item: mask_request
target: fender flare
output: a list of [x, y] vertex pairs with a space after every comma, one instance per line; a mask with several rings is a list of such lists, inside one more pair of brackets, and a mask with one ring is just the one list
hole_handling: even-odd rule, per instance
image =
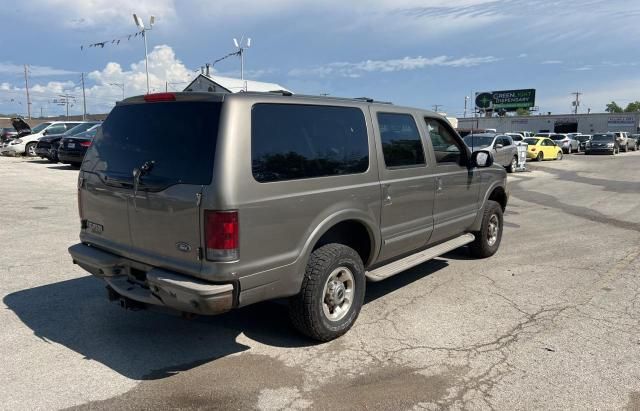
[[472, 231], [478, 231], [481, 229], [482, 221], [484, 214], [485, 207], [491, 193], [497, 188], [501, 188], [505, 191], [508, 200], [508, 192], [506, 188], [501, 181], [494, 181], [485, 192], [484, 199], [483, 197], [482, 206], [478, 210], [476, 218], [471, 226], [469, 230]]

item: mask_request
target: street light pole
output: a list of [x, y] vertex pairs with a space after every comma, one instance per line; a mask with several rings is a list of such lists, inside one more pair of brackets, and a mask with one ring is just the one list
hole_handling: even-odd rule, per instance
[[136, 25], [141, 31], [144, 42], [145, 54], [145, 66], [146, 76], [147, 94], [149, 94], [150, 90], [149, 82], [148, 61], [147, 35], [147, 31], [151, 30], [155, 21], [155, 16], [152, 15], [150, 18], [149, 26], [150, 27], [146, 28], [141, 18], [134, 13], [133, 15], [134, 21]]
[[122, 91], [122, 99], [123, 101], [125, 97], [125, 93], [124, 89], [125, 85], [124, 83], [109, 83], [109, 85], [116, 86], [118, 86]]

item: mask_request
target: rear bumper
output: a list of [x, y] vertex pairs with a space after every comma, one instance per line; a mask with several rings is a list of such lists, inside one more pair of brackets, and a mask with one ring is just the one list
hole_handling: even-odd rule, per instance
[[[213, 284], [174, 272], [143, 265], [132, 260], [83, 244], [75, 244], [68, 249], [75, 263], [93, 275], [106, 281], [109, 286], [119, 295], [144, 304], [168, 307], [179, 311], [204, 315], [213, 315], [223, 313], [233, 308], [235, 291], [233, 284]], [[146, 274], [144, 280], [132, 274], [133, 270]]]
[[83, 161], [84, 155], [85, 153], [65, 151], [59, 149], [58, 152], [58, 158], [60, 162], [67, 163], [79, 163]]
[[613, 153], [615, 150], [615, 148], [609, 148], [599, 147], [597, 148], [589, 147], [584, 150], [590, 153]]

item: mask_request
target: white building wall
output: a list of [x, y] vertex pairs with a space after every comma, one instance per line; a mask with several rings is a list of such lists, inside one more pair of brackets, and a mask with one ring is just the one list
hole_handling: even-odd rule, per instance
[[640, 112], [630, 113], [611, 114], [607, 113], [555, 115], [539, 115], [512, 117], [497, 117], [487, 118], [483, 117], [471, 118], [458, 118], [458, 129], [482, 129], [493, 128], [500, 132], [526, 131], [537, 132], [546, 131], [555, 133], [559, 125], [571, 123], [577, 123], [577, 132], [588, 134], [612, 131], [626, 131], [632, 133], [637, 133], [640, 126]]

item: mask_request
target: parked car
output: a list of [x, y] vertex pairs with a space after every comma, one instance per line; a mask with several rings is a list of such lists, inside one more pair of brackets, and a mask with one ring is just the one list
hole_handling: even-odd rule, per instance
[[474, 134], [468, 135], [463, 139], [465, 143], [472, 151], [485, 150], [489, 150], [493, 154], [495, 162], [504, 166], [510, 174], [517, 168], [517, 163], [518, 159], [516, 146], [510, 136], [503, 134], [497, 134], [485, 133], [483, 134]]
[[529, 131], [516, 131], [515, 133], [522, 135], [525, 138], [533, 137], [534, 135], [535, 134]]
[[[42, 123], [30, 130], [30, 134], [22, 136], [12, 141], [0, 149], [0, 154], [9, 156], [26, 155], [33, 157], [36, 156], [36, 146], [39, 138], [48, 135], [60, 134], [77, 125], [81, 122], [54, 121]], [[20, 132], [20, 131], [15, 122], [13, 127]], [[25, 124], [28, 127], [24, 121], [20, 119], [20, 122]]]
[[585, 154], [589, 155], [595, 153], [605, 153], [613, 155], [618, 154], [620, 151], [619, 140], [615, 133], [604, 133], [602, 134], [594, 134], [591, 139], [586, 145]]
[[570, 154], [574, 152], [580, 152], [580, 144], [578, 140], [573, 138], [567, 134], [553, 134], [550, 138], [555, 141], [557, 145], [561, 147], [564, 153]]
[[577, 139], [580, 145], [580, 149], [581, 151], [585, 151], [586, 149], [586, 144], [591, 140], [592, 136], [592, 135], [581, 134], [576, 136], [576, 141]]
[[526, 145], [526, 143], [524, 141], [526, 137], [520, 133], [505, 133], [505, 135], [510, 136], [516, 146], [521, 145]]
[[613, 132], [617, 142], [618, 150], [620, 151], [628, 152], [631, 148], [631, 144], [628, 140], [628, 133], [619, 131], [617, 132]]
[[3, 127], [1, 128], [0, 129], [0, 144], [8, 141], [18, 136], [18, 132], [12, 127]]
[[303, 333], [322, 342], [344, 334], [356, 320], [364, 300], [367, 279], [377, 282], [465, 244], [474, 257], [490, 257], [500, 245], [508, 194], [504, 167], [494, 165], [489, 151], [471, 152], [443, 115], [366, 100], [250, 92], [233, 94], [187, 93], [148, 94], [120, 101], [104, 121], [83, 161], [78, 180], [78, 200], [81, 223], [80, 243], [68, 248], [74, 262], [107, 283], [109, 297], [125, 307], [166, 306], [183, 312], [210, 315], [270, 299], [289, 297], [292, 323]]
[[525, 139], [525, 141], [528, 145], [527, 152], [527, 159], [535, 159], [536, 161], [551, 160], [561, 160], [563, 157], [563, 149], [557, 145], [555, 141], [545, 137], [533, 137]]
[[633, 135], [628, 135], [628, 144], [630, 149], [634, 151], [637, 151], [640, 147], [640, 135], [638, 134], [631, 134]]
[[37, 143], [36, 148], [36, 154], [42, 158], [47, 159], [52, 162], [58, 162], [58, 154], [57, 152], [59, 143], [62, 138], [76, 135], [84, 132], [100, 124], [100, 122], [94, 121], [86, 121], [88, 122], [83, 122], [61, 134], [48, 135], [40, 138]]
[[70, 164], [74, 166], [78, 166], [82, 163], [85, 153], [91, 145], [93, 139], [96, 135], [100, 126], [98, 123], [90, 129], [81, 133], [69, 137], [65, 137], [60, 140], [57, 150], [57, 154], [59, 161], [65, 164]]

